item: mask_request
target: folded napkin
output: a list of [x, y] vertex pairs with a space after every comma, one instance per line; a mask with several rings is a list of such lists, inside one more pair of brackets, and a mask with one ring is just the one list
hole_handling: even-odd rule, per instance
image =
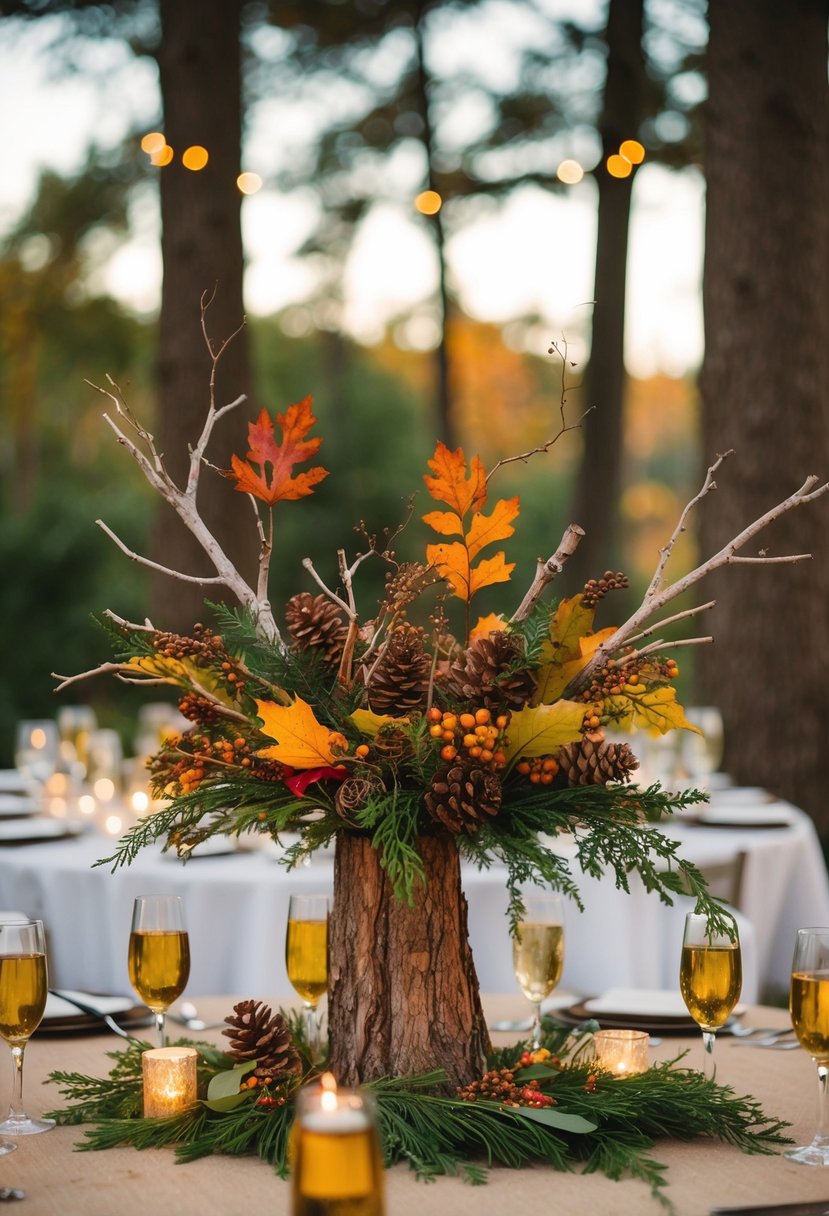
[[137, 999], [126, 996], [105, 996], [66, 989], [61, 989], [70, 1000], [66, 1000], [52, 992], [48, 993], [44, 1019], [78, 1017], [80, 1011], [71, 1001], [73, 997], [102, 1015], [122, 1013], [135, 1007]]
[[679, 1017], [687, 1019], [689, 1014], [679, 991], [623, 988], [611, 988], [601, 996], [584, 1001], [584, 1007], [592, 1013], [601, 1013], [627, 1015], [646, 1015], [664, 1017]]

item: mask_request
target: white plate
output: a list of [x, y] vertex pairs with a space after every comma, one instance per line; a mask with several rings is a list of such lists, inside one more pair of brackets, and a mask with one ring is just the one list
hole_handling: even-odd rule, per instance
[[0, 843], [12, 844], [33, 843], [41, 841], [58, 840], [79, 835], [83, 830], [82, 825], [59, 820], [42, 818], [44, 819], [35, 819], [11, 820], [0, 824]]
[[768, 791], [760, 787], [733, 787], [712, 791], [711, 802], [714, 806], [743, 807], [754, 808], [758, 806], [764, 806], [774, 801], [774, 796]]
[[[95, 995], [67, 989], [61, 989], [68, 997], [73, 998], [103, 1014], [115, 1015], [131, 1009], [136, 1005], [135, 997], [117, 996], [107, 996]], [[75, 1017], [79, 1011], [75, 1005], [50, 992], [47, 997], [46, 1008], [44, 1014], [44, 1020], [59, 1018]]]
[[21, 794], [0, 791], [0, 818], [15, 818], [38, 813], [40, 807], [36, 800]]
[[28, 793], [31, 788], [31, 781], [15, 769], [4, 769], [0, 771], [0, 791], [11, 793]]
[[717, 825], [729, 825], [749, 827], [753, 825], [777, 824], [784, 825], [791, 824], [793, 820], [788, 805], [784, 803], [766, 803], [762, 805], [749, 805], [719, 806], [700, 809], [695, 817], [699, 823]]

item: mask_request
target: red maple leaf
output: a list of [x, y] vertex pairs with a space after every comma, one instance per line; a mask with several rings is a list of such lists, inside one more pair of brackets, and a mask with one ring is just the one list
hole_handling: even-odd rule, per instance
[[308, 432], [317, 422], [312, 410], [312, 398], [308, 396], [299, 403], [290, 405], [285, 414], [276, 414], [276, 423], [282, 430], [282, 443], [277, 443], [274, 436], [274, 424], [264, 408], [255, 423], [249, 423], [248, 432], [249, 449], [245, 461], [232, 455], [230, 476], [235, 480], [235, 488], [241, 492], [251, 494], [270, 505], [282, 500], [295, 500], [311, 494], [314, 486], [329, 474], [321, 465], [293, 475], [293, 466], [308, 460], [317, 453], [322, 441], [319, 437], [304, 439]]

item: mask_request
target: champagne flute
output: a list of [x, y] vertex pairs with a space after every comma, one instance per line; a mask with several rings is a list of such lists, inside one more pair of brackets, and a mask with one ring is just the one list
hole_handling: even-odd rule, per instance
[[330, 911], [330, 896], [316, 895], [290, 895], [286, 941], [286, 969], [291, 984], [303, 1001], [306, 1023], [306, 1031], [312, 1060], [318, 1056], [320, 1047], [319, 1024], [316, 1011], [320, 1000], [327, 990], [328, 974], [328, 919]]
[[535, 1050], [541, 1045], [541, 1004], [560, 981], [564, 958], [564, 919], [562, 898], [556, 895], [527, 895], [523, 900], [525, 909], [523, 917], [516, 925], [512, 946], [514, 973], [524, 996], [533, 1004], [532, 1045]]
[[826, 1098], [829, 1085], [829, 927], [800, 928], [797, 933], [793, 960], [790, 993], [790, 1011], [795, 1032], [800, 1044], [812, 1057], [817, 1067], [818, 1089], [817, 1128], [811, 1144], [786, 1150], [784, 1156], [798, 1163], [824, 1166], [829, 1165], [829, 1103]]
[[153, 1011], [161, 1047], [165, 1047], [165, 1019], [168, 1008], [182, 994], [189, 978], [190, 966], [189, 938], [184, 926], [183, 912], [180, 897], [172, 895], [137, 896], [134, 904], [128, 961], [130, 981], [140, 998]]
[[16, 1136], [45, 1132], [55, 1126], [54, 1120], [30, 1118], [23, 1109], [23, 1067], [24, 1051], [29, 1038], [39, 1025], [45, 1009], [48, 985], [44, 927], [41, 921], [0, 923], [0, 1034], [10, 1045], [14, 1068], [13, 1092], [9, 1114], [0, 1127], [0, 1133]]
[[742, 984], [741, 951], [735, 923], [732, 937], [725, 933], [716, 933], [709, 930], [706, 916], [691, 912], [686, 915], [680, 970], [680, 988], [683, 999], [692, 1017], [702, 1030], [704, 1053], [704, 1075], [711, 1080], [715, 1079], [714, 1043], [716, 1030], [726, 1022], [739, 998]]

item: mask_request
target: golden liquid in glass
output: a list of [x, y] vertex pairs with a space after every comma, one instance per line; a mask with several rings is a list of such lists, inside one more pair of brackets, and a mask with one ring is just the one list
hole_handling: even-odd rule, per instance
[[693, 1019], [704, 1029], [713, 1030], [723, 1025], [731, 1013], [739, 998], [742, 983], [741, 954], [737, 944], [730, 946], [683, 946], [680, 968], [680, 988], [685, 1003]]
[[818, 1060], [829, 1060], [829, 971], [794, 972], [791, 979], [790, 998], [790, 1010], [795, 1033], [802, 1047]]
[[190, 966], [189, 940], [186, 931], [157, 931], [132, 932], [130, 936], [128, 963], [130, 982], [144, 1003], [150, 1008], [159, 1012], [166, 1010], [183, 991], [189, 978]]
[[25, 1043], [40, 1023], [45, 1009], [47, 994], [47, 970], [45, 953], [0, 956], [0, 1036], [13, 1045]]
[[293, 1216], [384, 1216], [382, 1166], [376, 1137], [369, 1127], [359, 1131], [334, 1134], [317, 1133], [302, 1126], [294, 1142], [296, 1155], [293, 1171]]
[[299, 920], [289, 919], [286, 938], [286, 970], [292, 986], [304, 1001], [315, 1006], [326, 991], [328, 974], [327, 958], [328, 920]]
[[538, 1003], [550, 993], [560, 980], [564, 957], [564, 939], [563, 926], [532, 922], [521, 922], [517, 927], [516, 935], [513, 939], [513, 966], [517, 981], [525, 997], [532, 1002]]

